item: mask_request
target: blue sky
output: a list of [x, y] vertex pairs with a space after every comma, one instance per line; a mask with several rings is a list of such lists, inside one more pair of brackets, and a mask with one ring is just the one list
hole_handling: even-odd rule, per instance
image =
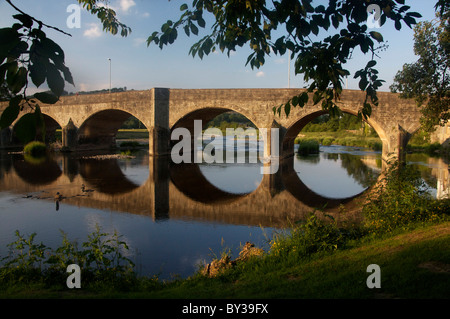
[[[160, 30], [161, 25], [169, 19], [176, 20], [180, 14], [180, 5], [191, 0], [110, 0], [110, 5], [116, 10], [119, 20], [132, 28], [132, 33], [127, 37], [116, 36], [103, 32], [99, 20], [86, 11], [81, 9], [81, 28], [68, 28], [67, 19], [71, 13], [67, 11], [68, 6], [77, 1], [63, 0], [53, 1], [33, 0], [13, 0], [14, 4], [24, 11], [47, 24], [57, 27], [71, 34], [70, 37], [49, 29], [45, 30], [48, 37], [60, 44], [66, 55], [66, 64], [71, 70], [76, 87], [66, 83], [66, 90], [70, 92], [109, 89], [109, 57], [111, 61], [111, 78], [113, 87], [124, 87], [128, 89], [143, 90], [155, 87], [182, 88], [279, 88], [288, 87], [288, 56], [274, 56], [268, 59], [262, 68], [253, 70], [245, 64], [249, 51], [246, 47], [241, 48], [229, 57], [225, 54], [219, 53], [210, 54], [201, 60], [188, 54], [191, 45], [201, 38], [193, 36], [189, 38], [181, 30], [178, 40], [172, 45], [161, 50], [155, 46], [147, 47], [146, 40], [152, 32]], [[404, 25], [401, 31], [395, 30], [393, 23], [389, 22], [380, 29], [375, 30], [382, 33], [389, 46], [388, 50], [380, 53], [378, 64], [379, 76], [387, 82], [380, 91], [388, 91], [394, 76], [404, 63], [410, 63], [416, 60], [413, 51], [413, 31]], [[423, 17], [418, 21], [434, 19], [434, 1], [426, 0], [406, 0], [412, 11], [420, 12]], [[0, 4], [0, 27], [9, 27], [13, 22], [12, 15], [18, 13], [3, 0]], [[371, 57], [358, 52], [346, 68], [353, 73], [364, 66]], [[304, 87], [301, 76], [294, 77], [292, 68], [290, 87]], [[352, 76], [348, 79], [348, 89], [358, 89], [357, 83]]]

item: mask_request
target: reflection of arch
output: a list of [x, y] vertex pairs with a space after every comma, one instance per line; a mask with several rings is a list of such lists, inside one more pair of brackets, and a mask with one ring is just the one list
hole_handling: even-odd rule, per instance
[[[288, 127], [284, 138], [282, 143], [282, 149], [284, 153], [293, 151], [295, 139], [303, 128], [306, 125], [314, 119], [321, 115], [328, 114], [327, 110], [320, 110], [309, 114], [297, 120]], [[387, 136], [383, 128], [370, 116], [366, 122], [374, 129], [383, 143], [383, 148], [385, 148], [385, 144], [388, 141]], [[341, 110], [343, 113], [347, 113], [352, 115], [357, 116], [357, 112], [342, 107]]]
[[103, 110], [93, 114], [83, 122], [78, 131], [78, 144], [97, 144], [110, 145], [114, 144], [116, 135], [118, 130], [127, 119], [134, 115], [126, 111], [115, 109], [110, 109], [106, 110]]
[[94, 187], [96, 191], [108, 194], [118, 194], [130, 192], [140, 187], [126, 178], [118, 164], [116, 159], [106, 159], [102, 160], [92, 159], [82, 159], [80, 162], [80, 174], [89, 186]]
[[47, 157], [41, 161], [36, 163], [32, 163], [25, 160], [13, 160], [13, 166], [17, 174], [21, 179], [30, 184], [35, 185], [46, 185], [51, 183], [58, 179], [61, 176], [62, 172], [59, 166], [55, 160]]
[[170, 177], [172, 182], [177, 188], [181, 192], [188, 197], [199, 202], [208, 204], [232, 202], [248, 195], [249, 194], [234, 194], [226, 192], [218, 188], [209, 182], [202, 173], [197, 163], [187, 163], [175, 164], [171, 163], [170, 172]]
[[321, 195], [316, 193], [307, 187], [301, 180], [297, 174], [294, 168], [294, 156], [286, 159], [281, 163], [282, 167], [282, 178], [285, 189], [289, 192], [298, 200], [306, 205], [320, 209], [326, 207], [327, 208], [333, 208], [337, 207], [342, 204], [345, 204], [360, 196], [366, 192], [366, 190], [360, 193], [350, 197], [341, 199], [336, 199], [325, 197]]

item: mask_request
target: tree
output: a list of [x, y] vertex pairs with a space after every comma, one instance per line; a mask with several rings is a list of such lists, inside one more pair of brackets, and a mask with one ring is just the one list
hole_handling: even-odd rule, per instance
[[[75, 85], [69, 69], [65, 64], [65, 55], [61, 47], [47, 36], [43, 30], [45, 28], [52, 29], [70, 36], [71, 35], [55, 27], [48, 25], [24, 12], [13, 4], [10, 0], [5, 1], [19, 13], [12, 17], [18, 21], [10, 27], [0, 29], [0, 79], [1, 97], [7, 97], [10, 101], [8, 106], [3, 112], [0, 118], [0, 130], [8, 127], [16, 120], [20, 112], [26, 107], [30, 107], [35, 112], [25, 114], [16, 122], [15, 129], [17, 137], [25, 143], [35, 138], [38, 130], [45, 133], [43, 116], [40, 110], [39, 103], [55, 104], [64, 91], [65, 82]], [[78, 0], [90, 13], [96, 14], [103, 24], [103, 30], [117, 35], [119, 28], [122, 36], [126, 36], [131, 30], [117, 19], [114, 11], [98, 4], [107, 1], [83, 0]], [[31, 97], [26, 94], [30, 80], [38, 88], [46, 82], [51, 92], [38, 92]]]
[[161, 26], [161, 31], [155, 31], [147, 40], [148, 45], [154, 43], [161, 48], [172, 43], [177, 39], [180, 29], [184, 30], [187, 36], [199, 34], [199, 28], [206, 28], [206, 16], [212, 16], [214, 21], [209, 32], [191, 47], [190, 54], [201, 58], [217, 50], [229, 53], [238, 47], [249, 46], [252, 51], [246, 62], [253, 68], [258, 68], [264, 65], [266, 57], [272, 54], [281, 55], [290, 54], [295, 63], [295, 74], [303, 74], [304, 80], [309, 84], [307, 92], [294, 97], [273, 111], [280, 113], [283, 108], [288, 116], [292, 107], [303, 106], [309, 101], [308, 93], [313, 93], [313, 104], [321, 103], [323, 108], [333, 114], [339, 114], [339, 101], [345, 78], [351, 73], [343, 67], [357, 49], [372, 56], [366, 66], [354, 74], [354, 78], [359, 78], [359, 88], [366, 93], [366, 98], [358, 117], [366, 118], [371, 115], [372, 106], [378, 104], [376, 92], [383, 82], [378, 77], [378, 72], [375, 68], [377, 51], [383, 48], [383, 37], [379, 32], [368, 29], [366, 22], [371, 8], [380, 8], [381, 12], [380, 21], [382, 26], [388, 19], [393, 21], [397, 30], [402, 29], [402, 22], [411, 28], [416, 22], [415, 18], [422, 17], [419, 13], [409, 12], [404, 0], [329, 0], [327, 5], [311, 0], [281, 0], [275, 1], [253, 0], [193, 0], [191, 5], [183, 4], [180, 8], [182, 14], [176, 22], [169, 20]]
[[401, 98], [411, 98], [415, 99], [423, 114], [421, 121], [423, 129], [427, 131], [432, 131], [438, 125], [445, 125], [450, 118], [450, 33], [450, 2], [448, 1], [441, 1], [437, 4], [436, 9], [440, 6], [440, 10], [436, 14], [436, 19], [432, 21], [419, 23], [414, 29], [414, 52], [419, 58], [415, 63], [405, 64], [402, 70], [397, 73], [394, 79], [394, 83], [390, 87], [392, 92], [400, 92]]

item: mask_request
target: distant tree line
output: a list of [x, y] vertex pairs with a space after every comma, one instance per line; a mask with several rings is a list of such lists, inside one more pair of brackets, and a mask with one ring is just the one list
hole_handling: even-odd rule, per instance
[[[77, 95], [96, 94], [102, 94], [109, 93], [110, 90], [108, 89], [104, 89], [100, 90], [86, 91], [72, 92], [68, 92], [64, 91], [62, 95]], [[124, 88], [111, 88], [111, 93], [123, 92], [127, 91], [127, 87], [122, 87]]]
[[238, 127], [245, 128], [257, 128], [250, 120], [243, 115], [235, 112], [227, 112], [222, 114], [221, 114], [216, 117], [207, 124], [207, 128], [218, 128], [225, 132], [227, 128], [240, 128]]
[[349, 130], [360, 130], [367, 136], [376, 136], [375, 130], [356, 116], [349, 114], [344, 113], [342, 116], [337, 116], [333, 117], [327, 114], [320, 116], [313, 120], [304, 127], [302, 131], [305, 132], [335, 132]]

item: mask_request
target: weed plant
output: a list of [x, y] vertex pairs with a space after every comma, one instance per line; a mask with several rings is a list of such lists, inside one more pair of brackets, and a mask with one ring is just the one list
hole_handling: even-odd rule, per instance
[[76, 241], [72, 242], [68, 240], [66, 234], [63, 233], [62, 245], [54, 250], [41, 243], [35, 243], [36, 233], [31, 234], [28, 238], [16, 231], [16, 241], [9, 244], [9, 255], [1, 259], [3, 265], [0, 269], [0, 285], [4, 287], [13, 286], [20, 284], [40, 283], [46, 287], [54, 287], [62, 289], [68, 275], [66, 271], [69, 264], [77, 264], [82, 269], [83, 285], [93, 288], [117, 288], [124, 289], [132, 287], [137, 281], [137, 277], [134, 271], [134, 264], [125, 254], [128, 249], [126, 242], [115, 232], [111, 235], [103, 232], [97, 225], [96, 231], [88, 235], [88, 241], [81, 243], [81, 249]]
[[400, 230], [406, 230], [420, 223], [428, 223], [438, 221], [450, 213], [450, 201], [447, 199], [438, 200], [431, 197], [428, 187], [421, 177], [420, 172], [411, 165], [398, 164], [397, 162], [388, 166], [387, 172], [374, 189], [363, 208], [363, 213], [366, 219], [366, 227], [368, 231], [373, 234], [385, 234]]
[[33, 157], [41, 157], [45, 155], [47, 150], [47, 147], [45, 143], [37, 141], [33, 141], [24, 146], [24, 154], [29, 155]]
[[305, 155], [314, 154], [318, 154], [319, 152], [320, 145], [319, 144], [316, 140], [301, 140], [297, 151], [299, 155]]

